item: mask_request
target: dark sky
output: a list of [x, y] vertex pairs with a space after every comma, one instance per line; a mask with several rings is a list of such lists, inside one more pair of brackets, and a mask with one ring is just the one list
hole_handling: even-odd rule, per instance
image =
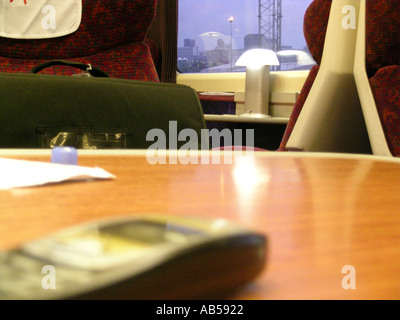
[[[259, 0], [179, 0], [179, 33], [178, 46], [183, 46], [183, 39], [189, 38], [196, 40], [196, 45], [203, 49], [202, 41], [199, 36], [204, 33], [216, 32], [224, 34], [229, 42], [231, 29], [230, 22], [226, 20], [232, 15], [235, 19], [232, 25], [233, 44], [234, 49], [240, 49], [244, 47], [244, 43], [243, 39], [246, 34], [254, 33], [258, 33], [258, 26]], [[290, 45], [297, 49], [302, 49], [305, 45], [303, 34], [303, 22], [304, 12], [312, 0], [282, 0], [282, 45]], [[265, 0], [264, 3], [269, 3]]]

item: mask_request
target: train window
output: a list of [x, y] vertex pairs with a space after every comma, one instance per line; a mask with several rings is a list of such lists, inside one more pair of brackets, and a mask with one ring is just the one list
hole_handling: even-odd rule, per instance
[[245, 51], [255, 48], [263, 48], [275, 51], [281, 64], [271, 70], [309, 70], [315, 64], [307, 48], [303, 34], [303, 20], [305, 11], [312, 0], [197, 0], [184, 0], [179, 2], [178, 53], [178, 71], [182, 73], [197, 73], [238, 72], [245, 71], [244, 67], [235, 67], [235, 62]]

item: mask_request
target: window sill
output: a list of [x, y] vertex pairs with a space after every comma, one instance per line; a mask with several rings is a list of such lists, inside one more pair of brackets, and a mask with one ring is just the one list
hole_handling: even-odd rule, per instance
[[[199, 92], [245, 92], [245, 72], [234, 72], [232, 73], [178, 73], [177, 78], [177, 83], [187, 85]], [[278, 72], [274, 71], [271, 72], [271, 92], [275, 91], [280, 92], [299, 92], [301, 89], [308, 75], [309, 71], [307, 70], [302, 70], [300, 71], [282, 71]]]
[[[231, 93], [229, 97], [231, 99], [233, 97], [236, 104], [236, 115], [222, 115], [224, 116], [205, 115], [209, 118], [218, 119], [212, 121], [220, 121], [249, 122], [250, 119], [245, 120], [237, 116], [245, 112], [244, 107], [245, 77], [245, 72], [239, 73], [204, 73], [178, 74], [177, 79], [177, 83], [187, 85], [199, 92], [206, 92], [210, 96], [214, 95], [223, 100], [225, 93]], [[308, 75], [309, 71], [300, 70], [302, 71], [291, 71], [271, 72], [270, 89], [270, 113], [273, 118], [262, 120], [258, 119], [250, 122], [267, 121], [269, 124], [274, 119], [279, 122], [287, 121], [290, 116], [297, 97]], [[206, 99], [204, 96], [202, 99]]]

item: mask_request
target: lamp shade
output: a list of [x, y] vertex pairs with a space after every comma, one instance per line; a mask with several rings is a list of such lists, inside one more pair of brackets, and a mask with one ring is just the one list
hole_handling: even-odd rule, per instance
[[235, 66], [250, 67], [258, 67], [263, 66], [278, 65], [280, 64], [277, 56], [275, 52], [271, 50], [265, 49], [252, 49], [243, 53], [237, 61]]

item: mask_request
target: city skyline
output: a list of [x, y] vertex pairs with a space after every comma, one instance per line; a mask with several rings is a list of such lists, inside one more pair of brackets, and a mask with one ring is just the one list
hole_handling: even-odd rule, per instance
[[[241, 49], [245, 46], [243, 40], [246, 35], [258, 33], [258, 0], [181, 0], [179, 3], [179, 24], [178, 47], [184, 47], [184, 39], [195, 39], [197, 47], [201, 50], [207, 49], [204, 38], [204, 34], [218, 33], [229, 42], [232, 31], [233, 49]], [[313, 0], [282, 0], [282, 45], [300, 49], [304, 48], [306, 45], [303, 34], [303, 24], [304, 12]], [[233, 22], [228, 21], [228, 17], [235, 17]]]

